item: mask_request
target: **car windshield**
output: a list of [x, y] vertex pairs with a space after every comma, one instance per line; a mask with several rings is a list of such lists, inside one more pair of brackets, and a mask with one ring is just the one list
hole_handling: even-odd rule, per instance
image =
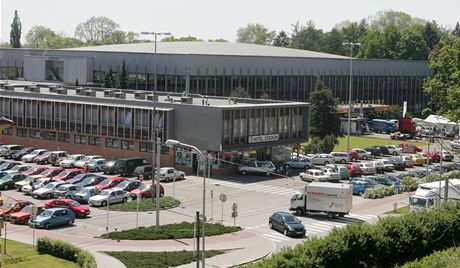
[[45, 210], [39, 215], [45, 217], [50, 217], [52, 216], [54, 212], [50, 210]]
[[39, 186], [43, 185], [46, 181], [47, 180], [39, 180], [34, 183], [35, 186]]
[[27, 213], [31, 214], [32, 210], [32, 206], [30, 205], [28, 205], [24, 207], [21, 211], [23, 213]]
[[70, 204], [70, 205], [75, 207], [76, 206], [80, 206], [80, 203], [76, 201], [72, 201]]
[[43, 153], [42, 156], [47, 157], [51, 155], [51, 152], [48, 151], [48, 152]]
[[411, 205], [420, 206], [425, 207], [426, 205], [426, 199], [422, 198], [415, 197], [411, 197], [410, 201]]
[[30, 155], [36, 155], [40, 153], [40, 151], [39, 150], [35, 150], [31, 152]]
[[99, 195], [105, 196], [109, 196], [110, 195], [110, 191], [106, 190], [102, 190], [104, 191], [101, 191]]
[[9, 170], [12, 171], [19, 171], [22, 167], [23, 166], [17, 165], [13, 167]]
[[66, 160], [74, 160], [78, 157], [75, 155], [72, 155], [68, 156]]
[[86, 178], [80, 183], [85, 184], [91, 183], [91, 182], [93, 178], [94, 177], [89, 177], [87, 178]]
[[66, 191], [67, 189], [67, 187], [63, 185], [60, 186], [56, 189], [59, 191]]
[[66, 171], [63, 171], [59, 173], [58, 176], [64, 177], [68, 175], [70, 173]]
[[40, 175], [45, 176], [52, 175], [50, 174], [54, 171], [52, 170], [45, 170], [41, 172]]
[[30, 150], [27, 148], [25, 148], [21, 150], [20, 149], [19, 154], [23, 154], [26, 153], [28, 153], [26, 152]]
[[371, 163], [364, 163], [364, 166], [367, 167], [373, 167], [373, 164]]
[[284, 219], [286, 223], [298, 223], [300, 222], [296, 217], [292, 216], [284, 216]]
[[93, 159], [88, 163], [91, 164], [97, 164], [97, 162], [101, 159]]
[[11, 179], [13, 179], [11, 178], [15, 175], [13, 174], [8, 174], [4, 176], [0, 179], [0, 181], [7, 181]]
[[169, 168], [160, 168], [159, 172], [162, 173], [160, 174], [166, 173]]
[[53, 183], [50, 183], [46, 185], [45, 188], [48, 189], [52, 189], [57, 185]]
[[87, 156], [82, 159], [79, 161], [84, 161], [85, 162], [90, 160], [90, 157]]
[[385, 161], [384, 159], [383, 164], [391, 164], [391, 162], [386, 160]]
[[147, 187], [150, 187], [145, 184], [141, 184], [137, 189], [139, 190], [143, 190], [149, 188]]
[[32, 173], [37, 169], [35, 168], [31, 167], [33, 168], [29, 168], [24, 172], [28, 173]]
[[109, 185], [112, 180], [108, 179], [106, 179], [98, 184], [100, 184], [100, 185], [104, 186]]
[[115, 187], [119, 188], [123, 188], [127, 186], [129, 186], [127, 185], [131, 182], [127, 181], [124, 181], [120, 183]]
[[7, 163], [4, 163], [0, 165], [0, 169], [3, 169], [8, 167], [10, 163], [6, 162]]

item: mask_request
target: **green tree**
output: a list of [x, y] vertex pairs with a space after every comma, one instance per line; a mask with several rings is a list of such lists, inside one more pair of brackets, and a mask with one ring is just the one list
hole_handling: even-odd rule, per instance
[[16, 9], [15, 11], [13, 21], [11, 25], [10, 38], [10, 43], [12, 48], [21, 48], [21, 43], [20, 41], [21, 37], [22, 25]]
[[368, 25], [366, 20], [362, 19], [359, 23], [346, 21], [340, 23], [335, 26], [336, 29], [339, 30], [345, 42], [356, 42], [361, 40], [367, 34], [368, 30]]
[[315, 26], [312, 21], [309, 21], [306, 26], [299, 27], [298, 23], [294, 26], [294, 30], [292, 35], [292, 39], [289, 47], [300, 49], [315, 51], [322, 51], [321, 47], [323, 35], [323, 31], [315, 28]]
[[339, 115], [337, 111], [338, 100], [334, 97], [331, 90], [324, 85], [322, 81], [318, 78], [316, 82], [315, 90], [310, 94], [309, 103], [310, 101], [310, 133], [312, 136], [316, 136], [323, 140], [327, 135], [332, 135], [337, 138], [340, 134], [340, 119]]
[[118, 23], [109, 18], [105, 17], [92, 17], [84, 22], [78, 24], [75, 30], [75, 37], [89, 44], [99, 44], [103, 43], [105, 39], [110, 39], [112, 35], [119, 27]]
[[114, 30], [108, 37], [101, 41], [105, 44], [122, 44], [139, 42], [137, 33], [131, 32], [127, 32], [120, 30]]
[[289, 37], [286, 33], [287, 32], [281, 31], [276, 37], [273, 42], [273, 46], [283, 47], [287, 47], [288, 46], [290, 42], [290, 38]]
[[430, 59], [430, 68], [433, 72], [433, 76], [426, 78], [423, 89], [426, 95], [430, 97], [430, 101], [434, 106], [434, 112], [437, 114], [446, 114], [449, 119], [454, 122], [460, 122], [460, 38], [456, 37], [450, 37], [441, 42], [441, 48], [436, 53], [432, 53]]
[[221, 42], [228, 43], [228, 40], [227, 40], [223, 38], [219, 38], [212, 40], [213, 39], [209, 39], [208, 42]]
[[247, 92], [244, 88], [238, 87], [231, 91], [229, 96], [235, 98], [249, 98], [249, 96]]
[[431, 50], [436, 46], [438, 45], [439, 41], [440, 41], [441, 35], [440, 31], [435, 21], [431, 22], [427, 22], [424, 27], [423, 32], [423, 37], [427, 46], [429, 50]]
[[455, 27], [451, 33], [452, 33], [452, 35], [459, 37], [460, 37], [460, 27], [459, 22], [457, 22]]
[[245, 27], [240, 27], [237, 31], [237, 43], [246, 43], [266, 45], [270, 45], [272, 42], [276, 35], [275, 31], [271, 31], [266, 27], [260, 24], [249, 24]]
[[114, 80], [114, 76], [113, 71], [111, 66], [109, 66], [109, 68], [106, 72], [104, 78], [104, 87], [107, 88], [114, 88], [115, 86]]
[[128, 88], [127, 87], [127, 83], [128, 77], [127, 69], [125, 61], [123, 61], [122, 66], [121, 75], [120, 73], [119, 80], [119, 88], [124, 89]]
[[54, 44], [57, 37], [56, 33], [49, 28], [42, 26], [34, 26], [27, 32], [26, 37], [26, 47], [35, 48], [52, 48], [53, 44]]
[[175, 38], [174, 36], [169, 36], [164, 38], [160, 41], [165, 42], [182, 42], [199, 41], [204, 41], [196, 37], [191, 36]]
[[0, 43], [0, 48], [11, 48], [11, 44], [6, 42], [4, 43]]
[[396, 59], [415, 60], [426, 60], [428, 57], [428, 48], [426, 45], [425, 39], [423, 38], [422, 33], [414, 31], [409, 30], [405, 30], [401, 35], [400, 41], [397, 44], [397, 50], [394, 54]]
[[370, 27], [378, 30], [382, 33], [388, 26], [392, 25], [397, 28], [402, 30], [412, 25], [417, 24], [422, 25], [426, 22], [421, 19], [412, 17], [408, 14], [403, 12], [397, 11], [390, 10], [386, 11], [382, 11], [378, 12], [370, 18]]
[[334, 54], [343, 55], [345, 54], [345, 48], [343, 44], [344, 41], [341, 33], [338, 29], [334, 28], [329, 32], [325, 33], [322, 42], [323, 43], [321, 52], [322, 51], [323, 52]]
[[421, 112], [421, 114], [423, 118], [427, 118], [428, 116], [432, 114], [432, 112], [431, 108], [424, 108]]

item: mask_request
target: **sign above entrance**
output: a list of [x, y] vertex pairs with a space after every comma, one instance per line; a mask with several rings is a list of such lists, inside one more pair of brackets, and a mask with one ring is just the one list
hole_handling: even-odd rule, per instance
[[249, 136], [248, 143], [255, 143], [266, 142], [275, 141], [279, 140], [279, 134], [271, 134], [269, 135], [251, 136]]

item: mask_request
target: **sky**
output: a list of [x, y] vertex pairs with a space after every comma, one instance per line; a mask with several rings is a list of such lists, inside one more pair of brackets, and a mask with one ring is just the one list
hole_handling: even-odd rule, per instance
[[116, 0], [0, 0], [0, 23], [1, 33], [0, 38], [2, 42], [9, 42], [9, 33], [15, 10], [17, 10], [22, 23], [23, 38], [30, 28], [36, 25], [46, 26], [57, 32], [62, 33], [68, 36], [73, 36], [76, 25], [93, 16], [103, 16], [108, 17], [117, 22], [122, 30], [136, 32], [147, 31], [170, 32], [176, 37], [187, 36], [194, 36], [204, 40], [222, 38], [231, 42], [235, 42], [237, 29], [251, 23], [259, 23], [277, 32], [284, 30], [290, 33], [292, 29], [291, 25], [298, 22], [302, 25], [311, 20], [317, 28], [328, 31], [336, 24], [343, 21], [358, 21], [373, 15], [379, 11], [392, 10], [405, 12], [414, 17], [422, 18], [430, 21], [434, 20], [441, 26], [452, 28], [460, 18], [460, 6], [457, 1], [451, 0], [379, 0], [315, 0], [225, 0], [132, 0], [128, 1]]

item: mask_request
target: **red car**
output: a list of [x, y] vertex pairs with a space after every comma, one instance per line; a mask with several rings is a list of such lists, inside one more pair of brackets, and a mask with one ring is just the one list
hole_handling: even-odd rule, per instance
[[90, 211], [88, 207], [80, 204], [80, 203], [74, 200], [70, 199], [58, 198], [60, 199], [57, 199], [51, 200], [45, 203], [45, 207], [48, 208], [66, 208], [74, 212], [77, 218], [78, 217], [87, 217], [90, 213]]
[[348, 164], [346, 165], [349, 171], [351, 177], [361, 176], [363, 175], [363, 171], [362, 170], [359, 166], [358, 164]]
[[50, 157], [52, 152], [51, 151], [47, 151], [40, 155], [35, 157], [33, 160], [33, 162], [35, 162], [39, 164], [48, 164], [49, 162], [49, 157]]
[[99, 183], [100, 184], [95, 185], [99, 190], [103, 190], [112, 188], [114, 187], [123, 181], [127, 180], [127, 178], [121, 177], [111, 177], [113, 178], [108, 178]]
[[59, 167], [51, 167], [49, 168], [48, 168], [41, 173], [39, 174], [42, 175], [43, 177], [50, 178], [51, 178], [58, 175], [60, 173], [66, 169]]
[[58, 180], [65, 181], [70, 179], [74, 177], [79, 174], [84, 173], [84, 171], [80, 169], [69, 169], [61, 171], [58, 175], [53, 177], [52, 179], [54, 180]]
[[[153, 196], [155, 196], [150, 189], [151, 185], [143, 184], [141, 184], [138, 188], [131, 191], [130, 190], [131, 197], [132, 199], [136, 199], [139, 194], [141, 197], [145, 197], [149, 198]], [[164, 189], [162, 185], [160, 183], [160, 197], [163, 197], [164, 193]], [[155, 194], [156, 193], [156, 189], [154, 188], [153, 190]], [[154, 183], [154, 187], [156, 186]]]
[[[32, 205], [27, 205], [21, 210], [17, 212], [11, 213], [9, 219], [11, 223], [16, 224], [27, 224], [32, 214]], [[44, 210], [44, 206], [38, 205], [37, 208], [37, 215], [38, 215]]]
[[351, 161], [351, 162], [359, 160], [360, 158], [359, 154], [355, 151], [351, 150], [346, 150], [347, 154], [348, 152], [349, 157], [349, 161]]
[[437, 152], [430, 152], [429, 151], [428, 156], [430, 160], [430, 162], [439, 163], [441, 159], [441, 155]]
[[0, 216], [3, 217], [9, 217], [10, 214], [22, 210], [25, 206], [29, 205], [33, 205], [33, 203], [28, 201], [17, 201], [9, 203], [3, 205], [0, 209]]
[[39, 174], [46, 170], [48, 168], [44, 166], [34, 166], [30, 167], [26, 170], [20, 173], [26, 176], [30, 176]]

